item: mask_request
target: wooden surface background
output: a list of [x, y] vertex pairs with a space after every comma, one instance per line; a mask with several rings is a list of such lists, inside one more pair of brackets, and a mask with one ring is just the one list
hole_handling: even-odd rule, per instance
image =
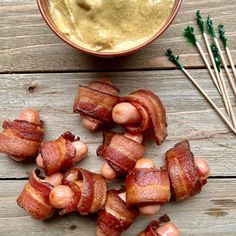
[[[147, 157], [154, 159], [161, 165], [165, 152], [176, 143], [184, 139], [188, 139], [196, 156], [206, 159], [209, 163], [211, 170], [211, 175], [209, 182], [200, 194], [193, 198], [183, 202], [167, 204], [163, 206], [159, 215], [166, 212], [180, 229], [183, 236], [219, 236], [223, 235], [232, 236], [236, 235], [236, 138], [223, 123], [208, 104], [185, 77], [169, 63], [163, 55], [163, 50], [171, 47], [181, 58], [186, 66], [217, 104], [224, 111], [222, 102], [213, 85], [201, 59], [194, 47], [188, 44], [182, 36], [183, 28], [190, 24], [195, 25], [195, 10], [200, 9], [204, 16], [211, 15], [215, 23], [224, 23], [226, 28], [233, 56], [236, 62], [236, 21], [235, 17], [236, 2], [232, 0], [208, 0], [204, 1], [190, 0], [185, 0], [177, 17], [172, 25], [162, 37], [137, 54], [122, 58], [114, 59], [104, 59], [83, 55], [62, 42], [51, 32], [43, 21], [33, 0], [0, 0], [0, 123], [7, 118], [14, 119], [22, 108], [33, 107], [39, 110], [46, 124], [46, 133], [45, 140], [53, 139], [65, 131], [69, 130], [80, 136], [89, 146], [89, 156], [78, 165], [96, 172], [100, 169], [102, 162], [95, 154], [95, 150], [101, 142], [101, 133], [91, 134], [81, 126], [79, 116], [71, 111], [75, 92], [79, 84], [85, 84], [94, 79], [108, 77], [120, 88], [122, 96], [138, 88], [146, 88], [151, 89], [159, 95], [166, 107], [168, 118], [168, 129], [169, 135], [166, 142], [160, 147], [148, 143]], [[77, 214], [71, 214], [63, 218], [56, 217], [47, 222], [38, 222], [34, 220], [18, 207], [15, 201], [21, 191], [30, 171], [34, 168], [34, 164], [17, 163], [11, 160], [4, 154], [0, 154], [0, 235], [69, 235], [90, 236], [95, 235], [95, 217], [82, 217]], [[158, 217], [140, 217], [123, 236], [134, 236], [151, 220]], [[109, 183], [110, 187], [118, 186], [119, 182]]]

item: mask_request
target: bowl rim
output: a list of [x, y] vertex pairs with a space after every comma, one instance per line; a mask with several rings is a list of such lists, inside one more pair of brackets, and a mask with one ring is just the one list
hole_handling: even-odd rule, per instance
[[117, 57], [127, 55], [137, 51], [143, 48], [151, 43], [163, 34], [169, 27], [175, 18], [178, 12], [183, 1], [184, 0], [175, 0], [175, 5], [168, 19], [162, 28], [154, 35], [149, 39], [141, 44], [136, 46], [132, 48], [121, 51], [115, 52], [97, 52], [79, 45], [75, 43], [57, 29], [51, 21], [44, 9], [42, 5], [42, 1], [43, 1], [47, 4], [45, 0], [37, 0], [37, 4], [40, 12], [43, 18], [51, 30], [63, 41], [74, 48], [88, 54], [93, 55], [100, 57]]

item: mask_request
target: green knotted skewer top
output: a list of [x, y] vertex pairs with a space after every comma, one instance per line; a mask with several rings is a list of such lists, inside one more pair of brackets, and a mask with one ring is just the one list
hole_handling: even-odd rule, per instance
[[168, 49], [165, 54], [169, 59], [169, 60], [182, 70], [184, 68], [179, 59], [179, 56], [174, 54], [173, 53], [171, 49]]
[[195, 29], [191, 26], [187, 26], [187, 27], [184, 31], [184, 35], [190, 43], [194, 44], [195, 46], [197, 41], [197, 40], [194, 30]]
[[222, 61], [220, 56], [219, 51], [215, 44], [213, 44], [212, 43], [211, 48], [215, 61], [218, 72], [222, 71], [221, 70]]
[[213, 23], [210, 17], [208, 15], [206, 23], [207, 27], [208, 30], [211, 36], [215, 38], [216, 36], [215, 29], [214, 31]]
[[225, 35], [224, 25], [220, 24], [219, 23], [218, 30], [219, 28], [219, 33], [221, 41], [222, 41], [225, 48], [228, 46], [228, 42], [226, 41], [228, 41]]
[[196, 13], [197, 18], [197, 22], [200, 29], [202, 33], [206, 33], [205, 32], [204, 22], [200, 12], [200, 11], [199, 9]]

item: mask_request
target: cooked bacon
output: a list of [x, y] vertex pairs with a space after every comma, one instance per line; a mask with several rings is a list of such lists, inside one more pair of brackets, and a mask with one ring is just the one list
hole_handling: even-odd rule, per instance
[[113, 190], [109, 190], [107, 194], [107, 198], [106, 203], [104, 208], [100, 211], [97, 223], [98, 226], [103, 233], [108, 236], [119, 236], [121, 235], [123, 231], [127, 230], [129, 227], [134, 221], [139, 214], [139, 211], [136, 209], [127, 207], [125, 202], [119, 197], [119, 193], [123, 192], [121, 191]]
[[142, 117], [142, 122], [136, 127], [125, 127], [132, 133], [140, 133], [145, 131], [145, 132], [154, 137], [157, 144], [159, 145], [166, 139], [167, 135], [167, 129], [166, 112], [164, 106], [161, 101], [160, 98], [151, 91], [142, 89], [132, 93], [127, 96], [120, 99], [121, 102], [128, 102], [135, 106], [138, 110], [140, 113]]
[[43, 121], [39, 124], [30, 123], [26, 121], [20, 120], [13, 120], [15, 121], [5, 120], [2, 126], [4, 130], [0, 135], [0, 152], [6, 153], [10, 156], [17, 161], [22, 161], [34, 157], [38, 154], [38, 150], [44, 134]]
[[100, 80], [92, 82], [87, 86], [79, 86], [74, 102], [74, 112], [79, 112], [82, 117], [87, 119], [94, 123], [99, 125], [112, 122], [112, 111], [113, 107], [117, 104], [118, 100], [118, 95], [119, 91], [116, 87], [112, 85], [112, 83], [107, 80]]
[[68, 132], [65, 132], [64, 134], [60, 136], [57, 140], [51, 141], [46, 142], [41, 145], [40, 149], [40, 153], [43, 159], [44, 170], [47, 176], [59, 171], [65, 171], [69, 169], [74, 166], [73, 158], [75, 157], [76, 151], [75, 147], [72, 144], [72, 142], [77, 141], [81, 138], [75, 137], [72, 133]]
[[194, 162], [194, 157], [190, 150], [190, 146], [188, 141], [182, 141], [176, 145], [166, 153], [166, 157], [167, 169], [169, 173], [173, 194], [176, 200], [180, 200], [185, 199], [198, 193], [201, 192], [202, 187], [207, 181], [202, 182], [198, 175]]
[[45, 220], [51, 218], [55, 211], [55, 209], [50, 205], [49, 200], [49, 194], [53, 187], [53, 186], [46, 182], [42, 179], [39, 177], [40, 171], [38, 170], [33, 170], [29, 179], [29, 180], [24, 187], [24, 188], [17, 200], [18, 205], [26, 211], [34, 218], [40, 220]]
[[129, 171], [133, 169], [137, 161], [143, 157], [144, 155], [145, 150], [145, 146], [131, 139], [126, 137], [123, 135], [118, 133], [108, 132], [104, 132], [103, 135], [103, 144], [98, 148], [97, 153], [98, 156], [102, 156], [117, 173], [117, 175], [122, 176], [126, 176]]
[[[102, 176], [91, 172], [81, 168], [74, 168], [66, 173], [62, 184], [70, 186], [74, 194], [74, 198], [70, 205], [61, 211], [60, 210], [60, 215], [66, 214], [66, 213], [74, 211], [78, 211], [80, 214], [85, 215], [90, 214], [96, 212], [101, 209], [104, 205], [106, 200], [106, 194], [107, 188], [106, 183]], [[81, 181], [81, 186], [76, 184]]]
[[168, 174], [166, 170], [159, 170], [156, 168], [135, 168], [126, 176], [126, 195], [127, 205], [130, 206], [134, 205], [139, 206], [144, 206], [150, 204], [156, 203], [160, 204], [164, 203], [169, 202], [171, 194], [170, 189], [170, 184]]
[[144, 231], [138, 234], [138, 236], [161, 236], [161, 235], [157, 233], [157, 230], [162, 224], [170, 221], [170, 218], [166, 214], [164, 215], [163, 216], [158, 219], [160, 220], [154, 220], [150, 222]]

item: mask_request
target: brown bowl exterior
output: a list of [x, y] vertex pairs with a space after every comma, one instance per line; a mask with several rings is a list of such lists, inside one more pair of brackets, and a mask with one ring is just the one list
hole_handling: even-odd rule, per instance
[[55, 24], [52, 19], [48, 6], [48, 0], [37, 0], [37, 2], [40, 12], [47, 24], [54, 33], [61, 39], [69, 45], [85, 53], [99, 57], [108, 58], [123, 56], [124, 56], [135, 53], [143, 48], [148, 45], [163, 34], [171, 24], [173, 21], [178, 12], [180, 7], [183, 0], [175, 0], [175, 4], [174, 6], [171, 14], [164, 26], [155, 35], [145, 42], [133, 48], [127, 50], [116, 52], [97, 52], [80, 46], [72, 41], [65, 35], [58, 30]]

